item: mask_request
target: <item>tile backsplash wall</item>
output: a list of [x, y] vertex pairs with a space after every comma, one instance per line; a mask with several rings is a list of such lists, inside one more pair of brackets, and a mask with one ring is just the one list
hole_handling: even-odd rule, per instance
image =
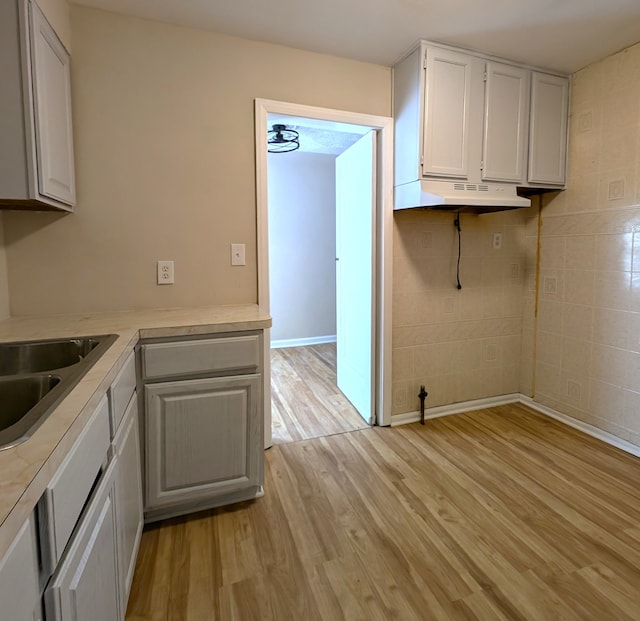
[[535, 353], [534, 399], [541, 403], [640, 445], [640, 48], [638, 44], [574, 74], [572, 89], [568, 189], [554, 197], [544, 198], [541, 214], [540, 282]]
[[[393, 414], [416, 411], [420, 405], [417, 396], [421, 383], [428, 389], [427, 407], [516, 392], [531, 396], [539, 403], [640, 445], [640, 43], [576, 73], [572, 79], [567, 191], [534, 197], [531, 209], [480, 216], [462, 215], [462, 291], [455, 289], [456, 237], [452, 214], [418, 210], [396, 212], [394, 250]], [[491, 244], [494, 231], [503, 233], [503, 247], [496, 251]]]
[[[520, 374], [523, 291], [530, 269], [525, 233], [527, 220], [537, 212], [533, 208], [485, 215], [461, 214], [462, 248], [460, 269], [462, 290], [456, 288], [457, 234], [454, 224], [455, 214], [419, 209], [394, 212], [394, 251], [393, 363], [392, 414], [415, 412], [419, 407], [418, 394], [422, 383], [429, 394], [426, 405], [430, 407], [520, 391]], [[493, 233], [501, 234], [502, 242], [499, 250], [493, 247]]]

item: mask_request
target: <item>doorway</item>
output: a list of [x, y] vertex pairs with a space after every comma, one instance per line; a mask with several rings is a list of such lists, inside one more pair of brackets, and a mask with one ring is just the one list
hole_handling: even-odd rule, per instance
[[[258, 269], [259, 305], [270, 309], [269, 255], [269, 211], [268, 162], [266, 139], [270, 116], [278, 115], [296, 117], [321, 123], [347, 124], [360, 127], [374, 140], [375, 166], [369, 165], [375, 173], [369, 183], [374, 183], [377, 197], [368, 208], [370, 212], [370, 262], [372, 267], [370, 309], [370, 350], [368, 354], [371, 370], [371, 387], [370, 410], [375, 422], [382, 425], [390, 424], [390, 338], [392, 202], [392, 119], [388, 118], [265, 100], [256, 100], [256, 167], [258, 218]], [[265, 446], [271, 445], [271, 394], [265, 394]], [[265, 341], [265, 359], [269, 362], [271, 336], [267, 333]], [[354, 366], [361, 372], [366, 365], [357, 360]], [[345, 332], [351, 336], [355, 330], [351, 329]]]

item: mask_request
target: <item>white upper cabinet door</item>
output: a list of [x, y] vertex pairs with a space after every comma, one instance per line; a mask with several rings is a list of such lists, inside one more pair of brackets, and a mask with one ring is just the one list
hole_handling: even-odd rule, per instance
[[30, 3], [32, 72], [34, 105], [36, 126], [36, 155], [38, 174], [38, 190], [41, 195], [68, 205], [75, 205], [75, 185], [70, 82], [70, 56], [35, 3]]
[[482, 175], [482, 180], [522, 182], [524, 178], [526, 146], [528, 139], [528, 111], [530, 70], [491, 61], [486, 64], [485, 108]]
[[533, 184], [565, 185], [568, 106], [569, 94], [569, 78], [537, 72], [532, 72], [532, 83], [528, 181]]
[[471, 99], [471, 82], [472, 60], [468, 55], [434, 47], [428, 47], [426, 58], [425, 103], [425, 118], [423, 142], [423, 175], [431, 175], [467, 179], [468, 175], [467, 157], [469, 138]]

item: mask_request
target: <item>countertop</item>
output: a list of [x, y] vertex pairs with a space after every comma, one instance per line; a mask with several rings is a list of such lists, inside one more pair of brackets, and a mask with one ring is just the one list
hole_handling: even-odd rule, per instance
[[0, 451], [0, 558], [5, 553], [18, 531], [33, 509], [94, 410], [138, 341], [145, 338], [178, 337], [267, 328], [271, 326], [271, 317], [257, 305], [238, 305], [188, 309], [169, 309], [19, 318], [0, 320], [0, 342], [110, 334], [117, 334], [118, 338], [29, 439], [16, 447]]

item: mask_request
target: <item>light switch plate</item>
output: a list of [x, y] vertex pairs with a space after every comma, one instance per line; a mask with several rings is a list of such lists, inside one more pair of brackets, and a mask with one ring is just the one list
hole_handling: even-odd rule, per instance
[[231, 265], [236, 266], [242, 266], [246, 265], [245, 252], [245, 244], [237, 243], [231, 243]]

